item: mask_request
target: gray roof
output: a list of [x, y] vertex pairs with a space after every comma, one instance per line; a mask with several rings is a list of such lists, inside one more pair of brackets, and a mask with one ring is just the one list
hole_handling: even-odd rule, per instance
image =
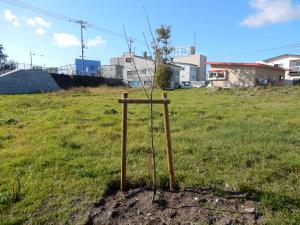
[[271, 62], [277, 60], [286, 58], [291, 57], [299, 57], [300, 59], [300, 55], [292, 54], [284, 54], [282, 55], [281, 55], [271, 58], [263, 60], [265, 62]]
[[173, 64], [186, 65], [190, 65], [198, 67], [198, 65], [190, 63], [177, 62], [173, 62]]

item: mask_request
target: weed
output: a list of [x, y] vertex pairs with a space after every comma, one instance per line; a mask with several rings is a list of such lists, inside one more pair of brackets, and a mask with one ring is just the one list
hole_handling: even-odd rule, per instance
[[104, 113], [106, 115], [113, 115], [118, 114], [118, 111], [112, 108], [105, 110]]

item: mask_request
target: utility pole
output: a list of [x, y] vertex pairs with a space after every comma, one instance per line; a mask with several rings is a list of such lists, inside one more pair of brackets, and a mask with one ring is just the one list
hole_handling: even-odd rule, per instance
[[32, 52], [30, 50], [30, 63], [31, 61], [30, 66], [31, 70], [32, 68], [33, 65], [32, 64], [33, 63], [32, 60]]
[[129, 37], [129, 52], [131, 55], [132, 51], [132, 43], [134, 42], [131, 37], [130, 39]]
[[81, 62], [82, 60], [81, 67], [81, 75], [84, 75], [84, 48], [85, 48], [84, 44], [83, 33], [83, 29], [85, 29], [87, 24], [87, 22], [81, 20], [79, 21], [75, 21], [76, 24], [77, 22], [80, 26], [81, 30]]

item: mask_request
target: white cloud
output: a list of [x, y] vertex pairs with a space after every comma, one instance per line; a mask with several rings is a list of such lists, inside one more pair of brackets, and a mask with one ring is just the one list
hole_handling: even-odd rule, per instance
[[[55, 33], [53, 37], [54, 41], [54, 44], [60, 47], [65, 47], [80, 46], [81, 44], [81, 43], [80, 39], [75, 36], [74, 34], [62, 33]], [[107, 44], [106, 43], [106, 39], [105, 41], [101, 36], [96, 36], [96, 37], [92, 39], [88, 39], [86, 45], [88, 47], [94, 47]]]
[[28, 18], [26, 21], [28, 25], [35, 27], [37, 25], [35, 20], [32, 18]]
[[106, 44], [106, 40], [104, 40], [101, 36], [97, 36], [93, 39], [88, 39], [87, 44], [88, 47], [93, 47], [101, 45], [105, 45]]
[[46, 28], [50, 27], [51, 26], [51, 22], [47, 21], [44, 19], [40, 17], [33, 17], [35, 18], [30, 18], [26, 19], [27, 24], [34, 27], [36, 26], [40, 26]]
[[80, 41], [75, 35], [66, 33], [55, 33], [54, 36], [53, 35], [55, 45], [59, 46], [60, 47], [64, 47], [79, 46], [81, 42]]
[[37, 24], [43, 27], [46, 27], [47, 28], [51, 26], [51, 22], [49, 22], [44, 19], [40, 17], [35, 17], [34, 19]]
[[15, 26], [19, 26], [20, 25], [19, 22], [18, 17], [11, 12], [10, 10], [6, 9], [4, 12], [3, 16], [6, 21], [11, 23]]
[[42, 36], [46, 34], [46, 30], [42, 28], [37, 28], [35, 31], [35, 32], [37, 35], [41, 35]]
[[254, 14], [249, 16], [240, 23], [245, 26], [256, 28], [264, 26], [268, 24], [273, 24], [287, 22], [297, 19], [300, 19], [300, 4], [296, 4], [291, 0], [250, 0], [250, 6], [256, 10]]

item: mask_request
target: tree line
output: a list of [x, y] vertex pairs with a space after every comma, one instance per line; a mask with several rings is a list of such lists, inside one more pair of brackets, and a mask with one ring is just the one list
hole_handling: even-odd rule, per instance
[[16, 69], [17, 65], [16, 64], [13, 60], [8, 60], [8, 56], [5, 52], [5, 50], [2, 43], [1, 45], [0, 43], [0, 71], [11, 70]]

